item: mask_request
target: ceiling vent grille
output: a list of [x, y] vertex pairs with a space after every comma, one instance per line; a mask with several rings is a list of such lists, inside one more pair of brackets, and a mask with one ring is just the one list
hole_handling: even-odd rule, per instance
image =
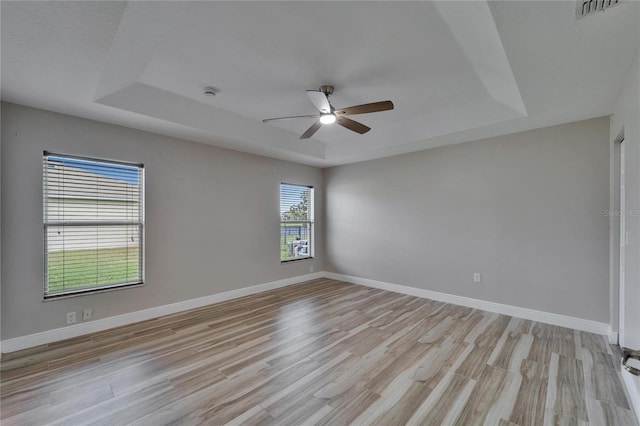
[[577, 0], [576, 5], [576, 19], [579, 19], [607, 9], [618, 4], [622, 3], [622, 0]]

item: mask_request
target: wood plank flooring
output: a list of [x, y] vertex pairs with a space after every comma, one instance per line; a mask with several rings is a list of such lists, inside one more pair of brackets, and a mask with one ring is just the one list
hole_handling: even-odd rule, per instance
[[429, 300], [324, 279], [296, 285], [98, 333], [5, 355], [1, 359], [1, 425], [158, 425], [211, 424], [344, 425], [348, 424], [407, 425], [637, 425], [620, 378], [619, 357], [601, 336]]

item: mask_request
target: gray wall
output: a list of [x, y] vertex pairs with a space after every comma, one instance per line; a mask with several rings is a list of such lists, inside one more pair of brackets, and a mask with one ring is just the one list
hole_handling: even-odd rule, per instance
[[[609, 323], [609, 220], [604, 213], [609, 206], [609, 118], [590, 120], [334, 168], [325, 170], [325, 227], [326, 233], [325, 270], [333, 272]], [[482, 284], [472, 283], [473, 272], [482, 272]]]
[[[2, 327], [2, 316], [1, 312], [2, 304], [2, 253], [1, 249], [2, 245], [2, 227], [0, 226], [0, 355], [2, 352], [2, 348], [1, 343], [3, 338]], [[2, 149], [2, 136], [0, 133], [0, 224], [2, 223], [2, 203], [1, 203], [3, 195], [2, 186]], [[0, 107], [0, 125], [2, 122], [2, 113]]]
[[[608, 250], [609, 223], [604, 211], [609, 207], [609, 119], [602, 118], [329, 169], [323, 173], [319, 169], [218, 148], [111, 125], [10, 104], [2, 104], [1, 212], [2, 228], [2, 339], [8, 339], [64, 326], [65, 313], [93, 307], [97, 319], [294, 276], [324, 270], [605, 322], [609, 322]], [[147, 175], [146, 287], [46, 302], [42, 302], [42, 227], [41, 154], [43, 150], [145, 163]], [[316, 259], [282, 265], [279, 261], [278, 184], [282, 181], [316, 186]], [[483, 283], [472, 283], [472, 272], [482, 272]]]
[[[213, 147], [135, 130], [10, 104], [2, 104], [2, 156], [1, 160], [2, 208], [2, 316], [2, 339], [12, 338], [65, 326], [65, 312], [94, 308], [94, 319], [107, 317], [309, 273], [312, 266], [316, 272], [323, 270], [322, 247], [323, 177], [320, 169]], [[43, 302], [42, 150], [93, 157], [145, 163], [146, 172], [146, 287]], [[316, 222], [317, 250], [315, 259], [284, 264], [279, 261], [279, 182], [313, 185], [316, 189]]]

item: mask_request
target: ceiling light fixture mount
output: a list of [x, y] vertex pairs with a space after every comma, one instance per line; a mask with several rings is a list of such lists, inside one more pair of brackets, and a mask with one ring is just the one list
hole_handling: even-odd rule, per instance
[[221, 91], [217, 88], [212, 86], [208, 86], [203, 89], [203, 94], [206, 96], [215, 96]]
[[322, 92], [328, 97], [333, 94], [334, 90], [334, 87], [331, 85], [324, 85], [319, 88], [320, 93], [321, 92]]

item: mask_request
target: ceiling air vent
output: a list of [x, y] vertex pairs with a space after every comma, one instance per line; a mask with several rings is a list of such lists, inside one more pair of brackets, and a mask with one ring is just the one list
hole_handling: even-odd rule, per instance
[[623, 0], [577, 0], [576, 5], [576, 19], [579, 19], [607, 9], [618, 4], [622, 3]]

